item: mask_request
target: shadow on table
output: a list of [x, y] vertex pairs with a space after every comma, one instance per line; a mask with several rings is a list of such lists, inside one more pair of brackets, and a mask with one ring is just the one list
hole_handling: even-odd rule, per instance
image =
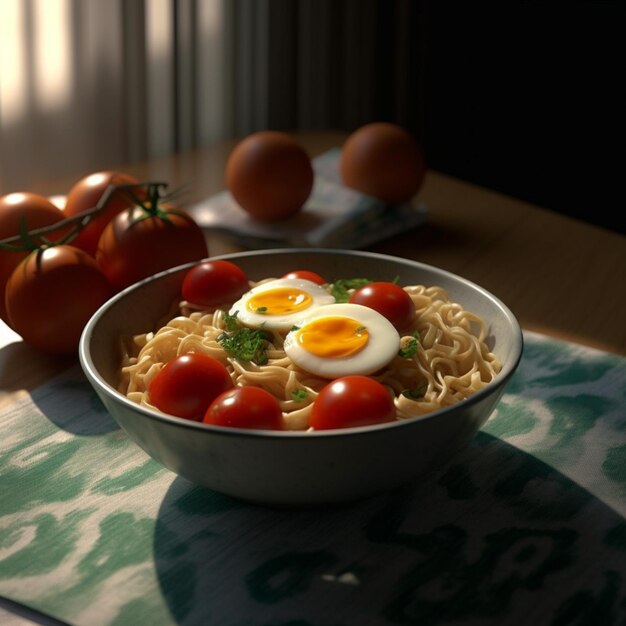
[[31, 398], [45, 417], [61, 429], [79, 436], [96, 436], [119, 430], [119, 426], [108, 412], [81, 371], [79, 365], [74, 365], [64, 373], [31, 392]]
[[546, 464], [482, 431], [471, 445], [449, 465], [412, 486], [364, 501], [326, 509], [304, 510], [279, 510], [250, 505], [193, 485], [181, 478], [174, 481], [161, 506], [154, 536], [155, 561], [162, 593], [175, 621], [181, 624], [351, 625], [410, 624], [540, 624], [569, 625], [622, 623], [626, 614], [626, 523], [622, 517], [588, 492]]
[[[42, 385], [52, 376], [56, 375], [73, 366], [77, 361], [74, 357], [47, 354], [39, 351], [21, 340], [17, 340], [0, 347], [0, 391], [6, 391], [10, 392], [24, 389], [28, 391]], [[34, 362], [38, 363], [36, 368], [29, 365]]]

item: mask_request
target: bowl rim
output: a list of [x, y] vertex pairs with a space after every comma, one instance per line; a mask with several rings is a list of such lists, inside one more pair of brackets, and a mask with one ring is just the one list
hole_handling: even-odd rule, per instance
[[[294, 440], [324, 438], [337, 438], [372, 435], [382, 430], [401, 428], [439, 418], [456, 410], [461, 406], [467, 407], [477, 403], [493, 392], [495, 388], [503, 388], [517, 369], [523, 353], [524, 341], [522, 330], [518, 320], [509, 307], [496, 296], [483, 287], [453, 272], [414, 260], [370, 251], [306, 247], [292, 248], [273, 248], [229, 253], [211, 256], [164, 270], [130, 285], [113, 296], [99, 307], [87, 322], [80, 337], [78, 350], [79, 362], [84, 373], [99, 395], [102, 393], [130, 410], [154, 421], [163, 422], [174, 427], [212, 433], [214, 435], [253, 438]], [[302, 430], [284, 431], [249, 429], [211, 425], [170, 415], [138, 405], [109, 384], [99, 373], [94, 364], [89, 350], [91, 335], [100, 318], [112, 306], [143, 285], [194, 266], [206, 260], [235, 260], [246, 257], [303, 254], [329, 256], [346, 256], [384, 260], [433, 273], [463, 283], [499, 308], [513, 330], [512, 345], [512, 356], [493, 381], [461, 402], [425, 414], [421, 416], [372, 425], [313, 431]]]

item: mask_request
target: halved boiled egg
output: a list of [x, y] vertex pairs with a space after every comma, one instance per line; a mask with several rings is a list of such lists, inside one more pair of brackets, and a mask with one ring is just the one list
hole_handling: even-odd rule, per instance
[[347, 375], [366, 375], [374, 373], [386, 365], [397, 355], [400, 348], [400, 336], [394, 326], [383, 316], [373, 309], [362, 305], [347, 303], [339, 303], [317, 309], [287, 335], [284, 344], [285, 351], [292, 361], [304, 370], [325, 378], [335, 378]]
[[293, 278], [272, 280], [261, 284], [248, 291], [236, 302], [232, 306], [229, 313], [233, 315], [237, 314], [237, 319], [246, 326], [261, 327], [277, 330], [287, 330], [319, 307], [330, 304], [335, 302], [335, 298], [322, 287], [311, 281], [304, 279]]

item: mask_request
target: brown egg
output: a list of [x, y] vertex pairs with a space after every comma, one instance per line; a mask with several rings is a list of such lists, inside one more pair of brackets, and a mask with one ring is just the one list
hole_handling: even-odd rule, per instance
[[226, 186], [238, 204], [252, 216], [260, 220], [273, 221], [284, 219], [294, 215], [299, 212], [312, 191], [314, 175], [310, 157], [297, 141], [285, 133], [274, 131], [259, 131], [248, 136], [238, 143], [228, 158], [225, 175]]
[[421, 150], [412, 135], [401, 126], [384, 122], [374, 122], [360, 127], [349, 136], [342, 148], [340, 162], [340, 172], [344, 184], [365, 194], [376, 197], [390, 204], [400, 203], [410, 200], [418, 191], [423, 181], [426, 169], [425, 161]]

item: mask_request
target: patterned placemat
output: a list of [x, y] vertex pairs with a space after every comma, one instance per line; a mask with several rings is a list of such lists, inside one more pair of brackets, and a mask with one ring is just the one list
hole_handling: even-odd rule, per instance
[[361, 502], [322, 510], [286, 511], [250, 505], [195, 486], [160, 467], [128, 439], [107, 414], [77, 367], [21, 398], [5, 411], [0, 421], [0, 595], [74, 625], [227, 625], [318, 626], [400, 624], [534, 624], [624, 624], [626, 613], [626, 359], [527, 332], [523, 360], [498, 408], [470, 446], [445, 466], [410, 487]]

